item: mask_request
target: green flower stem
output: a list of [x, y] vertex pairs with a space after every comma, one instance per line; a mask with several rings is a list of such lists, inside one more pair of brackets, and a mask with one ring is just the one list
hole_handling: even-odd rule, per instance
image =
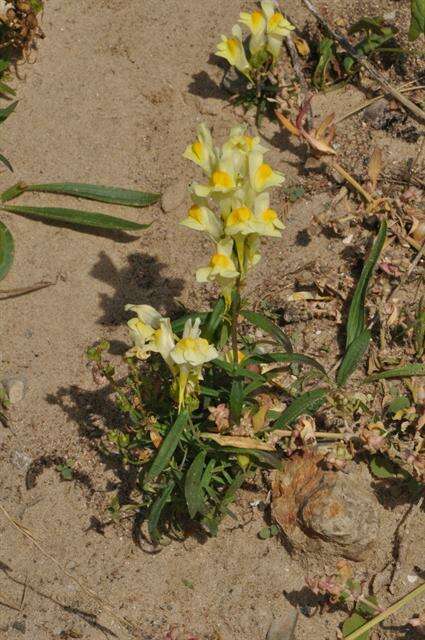
[[238, 318], [240, 311], [241, 302], [240, 297], [240, 289], [241, 281], [239, 277], [236, 283], [236, 296], [232, 299], [231, 316], [231, 339], [233, 356], [233, 360], [234, 364], [238, 364], [238, 339], [237, 335], [238, 323]]
[[425, 594], [425, 583], [423, 583], [396, 602], [384, 611], [376, 616], [371, 620], [367, 622], [359, 628], [344, 638], [344, 640], [355, 640], [371, 629], [376, 626], [403, 607], [409, 602], [415, 598]]

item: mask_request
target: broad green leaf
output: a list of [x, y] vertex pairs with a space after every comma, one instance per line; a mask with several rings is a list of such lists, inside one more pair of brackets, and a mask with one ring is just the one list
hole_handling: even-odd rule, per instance
[[130, 231], [144, 229], [150, 226], [150, 224], [141, 224], [113, 216], [97, 213], [93, 213], [79, 210], [51, 207], [44, 207], [24, 206], [18, 205], [14, 206], [10, 205], [6, 206], [2, 205], [1, 208], [8, 212], [20, 215], [40, 218], [48, 222], [53, 221], [80, 226], [84, 226], [109, 230], [119, 230]]
[[206, 451], [200, 451], [197, 455], [190, 466], [186, 474], [185, 481], [185, 496], [190, 517], [194, 518], [198, 512], [202, 512], [204, 504], [204, 497], [202, 485], [202, 479], [205, 463]]
[[210, 342], [213, 340], [215, 333], [219, 326], [222, 320], [223, 314], [225, 310], [225, 302], [223, 298], [219, 298], [213, 309], [209, 315], [207, 325], [205, 331], [204, 337]]
[[292, 423], [301, 415], [317, 410], [325, 401], [327, 390], [323, 388], [319, 388], [307, 392], [297, 398], [282, 412], [280, 416], [273, 424], [270, 430], [280, 429]]
[[150, 193], [113, 187], [79, 183], [51, 183], [46, 184], [38, 184], [26, 185], [25, 191], [53, 193], [63, 195], [68, 195], [76, 197], [125, 206], [138, 207], [144, 207], [155, 203], [160, 199], [160, 194], [154, 193]]
[[161, 474], [169, 462], [175, 451], [185, 428], [188, 422], [189, 415], [187, 411], [183, 411], [177, 418], [164, 440], [156, 456], [146, 474], [145, 480], [149, 481], [154, 479]]
[[14, 254], [14, 242], [13, 237], [8, 228], [0, 221], [0, 281], [4, 278], [12, 266]]
[[249, 362], [257, 362], [270, 363], [274, 362], [306, 364], [318, 370], [326, 375], [326, 370], [319, 362], [312, 358], [303, 354], [295, 353], [272, 353], [258, 356], [253, 356], [248, 359]]
[[381, 223], [380, 229], [371, 250], [369, 257], [365, 263], [358, 283], [350, 306], [347, 324], [347, 331], [346, 346], [349, 347], [353, 340], [362, 333], [365, 328], [365, 301], [369, 283], [379, 258], [386, 239], [387, 229], [387, 224], [385, 220]]
[[336, 380], [338, 386], [344, 386], [348, 380], [348, 379], [356, 369], [360, 363], [368, 348], [371, 340], [371, 332], [367, 329], [366, 329], [356, 337], [350, 344], [345, 354], [337, 373]]
[[256, 312], [242, 310], [241, 314], [247, 321], [261, 329], [273, 337], [274, 337], [277, 342], [285, 347], [288, 351], [292, 352], [292, 345], [289, 339], [283, 331], [277, 325], [264, 315]]
[[152, 506], [149, 514], [148, 523], [148, 528], [149, 534], [151, 538], [154, 542], [158, 542], [160, 535], [158, 529], [158, 525], [160, 520], [161, 514], [163, 510], [170, 498], [173, 491], [175, 485], [175, 481], [170, 481], [166, 486], [160, 496], [156, 500]]
[[11, 114], [15, 109], [19, 101], [15, 101], [8, 106], [4, 108], [0, 109], [0, 124], [6, 120]]
[[373, 382], [378, 380], [387, 379], [408, 377], [415, 376], [425, 376], [425, 364], [416, 363], [404, 366], [375, 373], [371, 375], [364, 379], [364, 382]]
[[425, 34], [425, 0], [411, 0], [411, 20], [409, 32], [408, 36], [410, 41], [414, 41], [420, 36]]
[[13, 172], [13, 168], [11, 164], [7, 158], [2, 154], [0, 154], [0, 162], [4, 164], [11, 172]]
[[[342, 627], [343, 637], [345, 638], [365, 624], [367, 621], [363, 616], [356, 612], [354, 612], [349, 618], [345, 620]], [[370, 632], [366, 631], [365, 633], [358, 636], [358, 640], [368, 640], [370, 636]]]
[[398, 476], [399, 471], [398, 467], [394, 464], [387, 458], [381, 455], [377, 454], [372, 457], [370, 463], [370, 469], [372, 474], [376, 477], [382, 479], [394, 478]]

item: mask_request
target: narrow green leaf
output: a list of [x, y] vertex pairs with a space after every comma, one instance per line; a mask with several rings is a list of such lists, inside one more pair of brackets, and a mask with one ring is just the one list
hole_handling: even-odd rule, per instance
[[[354, 612], [351, 616], [344, 621], [342, 628], [343, 636], [344, 638], [358, 629], [365, 624], [367, 620], [363, 616], [356, 612]], [[371, 632], [367, 631], [358, 637], [358, 640], [368, 640]]]
[[62, 195], [66, 195], [119, 205], [135, 207], [144, 207], [155, 203], [160, 199], [160, 194], [155, 193], [151, 193], [114, 187], [79, 183], [49, 183], [47, 184], [37, 184], [27, 185], [26, 191], [54, 193]]
[[256, 312], [242, 310], [241, 314], [247, 321], [261, 329], [273, 337], [280, 344], [284, 346], [287, 351], [292, 352], [292, 345], [288, 337], [277, 325], [264, 315]]
[[226, 372], [229, 376], [234, 377], [245, 377], [253, 380], [262, 381], [264, 384], [267, 381], [265, 377], [261, 375], [246, 368], [225, 361], [220, 359], [216, 359], [212, 361], [213, 364]]
[[204, 335], [205, 339], [211, 342], [222, 320], [223, 314], [225, 310], [225, 302], [223, 298], [219, 298], [213, 309], [209, 315], [208, 320]]
[[403, 366], [398, 368], [391, 369], [375, 373], [365, 378], [363, 382], [373, 382], [378, 380], [395, 378], [399, 378], [415, 376], [425, 376], [425, 364], [421, 364], [417, 363]]
[[411, 20], [408, 37], [410, 41], [414, 41], [420, 36], [425, 34], [425, 0], [411, 0]]
[[229, 403], [230, 413], [232, 418], [235, 423], [239, 423], [240, 418], [242, 413], [244, 398], [244, 387], [242, 381], [239, 379], [234, 379], [232, 382], [230, 394], [229, 399]]
[[15, 96], [16, 94], [16, 90], [4, 82], [0, 81], [0, 94], [6, 95], [10, 95]]
[[0, 124], [6, 120], [13, 112], [16, 108], [18, 101], [15, 101], [8, 106], [4, 108], [0, 109]]
[[391, 402], [387, 409], [387, 413], [394, 414], [403, 409], [410, 407], [411, 403], [409, 399], [405, 396], [398, 396]]
[[326, 370], [319, 362], [312, 358], [303, 354], [295, 353], [273, 353], [257, 356], [249, 357], [248, 362], [257, 362], [270, 363], [274, 362], [306, 364], [318, 370], [326, 375]]
[[370, 465], [370, 469], [373, 475], [378, 478], [383, 479], [394, 478], [398, 476], [399, 471], [398, 467], [394, 464], [387, 458], [382, 455], [376, 454], [371, 458]]
[[169, 500], [172, 493], [175, 485], [175, 481], [170, 481], [166, 486], [163, 491], [161, 495], [157, 498], [152, 507], [149, 514], [148, 523], [148, 528], [149, 534], [151, 538], [154, 542], [158, 542], [160, 535], [158, 530], [158, 526], [162, 512], [164, 508]]
[[2, 194], [1, 192], [0, 198], [2, 202], [6, 202], [11, 200], [17, 197], [22, 194], [25, 190], [25, 186], [21, 183], [17, 183], [3, 192]]
[[156, 456], [146, 474], [145, 478], [147, 482], [154, 479], [164, 470], [174, 453], [182, 435], [183, 431], [187, 424], [189, 416], [188, 411], [183, 411], [177, 418], [174, 424], [165, 438]]
[[80, 226], [85, 226], [109, 230], [119, 230], [130, 231], [144, 229], [150, 226], [150, 224], [141, 224], [113, 216], [106, 215], [98, 213], [93, 213], [79, 210], [51, 207], [41, 207], [14, 205], [0, 207], [6, 211], [20, 215], [40, 218], [48, 222], [55, 221]]
[[10, 269], [12, 265], [14, 256], [14, 242], [13, 237], [8, 228], [0, 221], [0, 281], [4, 278]]
[[380, 228], [368, 258], [364, 265], [361, 275], [354, 294], [350, 307], [347, 324], [347, 331], [346, 346], [348, 347], [353, 341], [365, 328], [365, 302], [368, 286], [373, 273], [379, 258], [386, 239], [387, 229], [387, 224], [385, 220], [381, 223]]
[[200, 451], [197, 455], [190, 466], [186, 474], [185, 481], [185, 496], [188, 508], [190, 518], [194, 518], [198, 512], [202, 512], [204, 504], [204, 497], [202, 483], [202, 479], [205, 463], [206, 451]]
[[309, 413], [314, 410], [317, 410], [325, 401], [327, 390], [323, 388], [319, 388], [307, 392], [295, 399], [281, 414], [279, 418], [275, 421], [270, 430], [280, 429], [292, 423], [300, 416], [306, 413]]
[[367, 329], [366, 329], [356, 337], [349, 346], [345, 354], [337, 373], [336, 380], [338, 386], [344, 386], [348, 380], [348, 379], [356, 369], [360, 363], [368, 348], [371, 340], [371, 332]]
[[0, 162], [2, 163], [12, 172], [14, 171], [12, 166], [8, 159], [2, 154], [0, 154]]

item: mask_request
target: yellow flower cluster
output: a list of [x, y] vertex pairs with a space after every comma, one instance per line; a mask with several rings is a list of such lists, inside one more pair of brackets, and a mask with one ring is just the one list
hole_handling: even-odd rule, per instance
[[137, 305], [127, 304], [125, 309], [135, 312], [137, 317], [131, 319], [127, 322], [133, 342], [134, 347], [127, 352], [127, 356], [144, 360], [148, 358], [153, 351], [160, 354], [177, 381], [179, 392], [179, 409], [183, 406], [188, 396], [196, 391], [199, 380], [202, 379], [202, 368], [204, 364], [218, 357], [218, 353], [214, 346], [209, 344], [207, 340], [200, 337], [200, 321], [198, 317], [193, 323], [190, 319], [186, 321], [182, 338], [177, 338], [173, 332], [170, 319], [162, 317], [157, 310], [148, 305]]
[[294, 27], [276, 8], [275, 0], [262, 0], [259, 8], [250, 13], [244, 11], [240, 15], [240, 22], [250, 30], [249, 46], [250, 60], [248, 60], [244, 47], [241, 27], [237, 23], [232, 29], [232, 37], [221, 35], [221, 40], [217, 47], [216, 55], [224, 58], [233, 66], [250, 79], [254, 60], [267, 59], [270, 55], [274, 62], [278, 57], [282, 46], [283, 38], [287, 36]]
[[[216, 281], [219, 285], [227, 304], [230, 304], [231, 292], [237, 281], [243, 279], [248, 269], [259, 261], [259, 236], [280, 237], [284, 227], [275, 210], [271, 209], [268, 188], [282, 184], [284, 176], [279, 172], [272, 169], [263, 159], [267, 149], [261, 145], [259, 137], [248, 136], [246, 124], [233, 127], [228, 138], [221, 148], [214, 147], [210, 131], [203, 123], [198, 129], [198, 134], [195, 142], [187, 147], [183, 155], [202, 168], [208, 179], [206, 184], [193, 183], [190, 188], [193, 204], [182, 224], [192, 229], [205, 232], [215, 244], [215, 250], [208, 265], [198, 270], [196, 276], [198, 282]], [[218, 209], [218, 216], [212, 209]]]

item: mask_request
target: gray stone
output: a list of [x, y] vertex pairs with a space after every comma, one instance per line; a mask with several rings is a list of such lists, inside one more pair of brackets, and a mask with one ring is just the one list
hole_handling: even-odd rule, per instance
[[186, 180], [181, 178], [172, 182], [165, 190], [162, 196], [161, 205], [162, 209], [166, 214], [175, 210], [183, 204], [188, 193], [188, 184]]
[[21, 377], [12, 377], [12, 376], [2, 380], [2, 384], [7, 394], [9, 401], [11, 405], [19, 403], [24, 397], [26, 390], [26, 380]]
[[271, 624], [267, 634], [267, 640], [293, 640], [298, 619], [299, 613], [297, 609], [289, 605], [288, 602], [287, 609], [283, 614], [279, 614], [279, 617], [275, 618]]
[[11, 462], [20, 472], [26, 473], [34, 460], [29, 456], [23, 452], [18, 450], [16, 450], [11, 452]]

